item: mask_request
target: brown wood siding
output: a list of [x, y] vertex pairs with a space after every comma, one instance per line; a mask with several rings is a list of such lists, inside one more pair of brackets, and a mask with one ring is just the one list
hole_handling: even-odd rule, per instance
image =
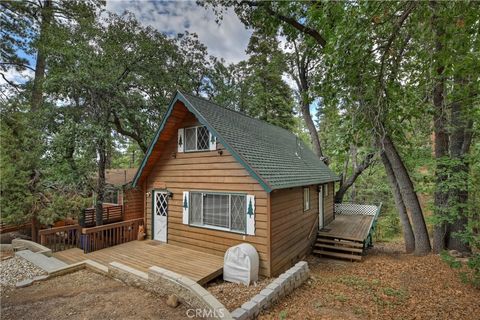
[[316, 237], [316, 231], [318, 227], [318, 196], [317, 185], [309, 186], [310, 190], [310, 209], [304, 212], [303, 197], [303, 187], [299, 187], [287, 189], [276, 190], [271, 193], [271, 253], [272, 257], [271, 264], [272, 275], [274, 276], [279, 274], [287, 269], [297, 262], [310, 251], [312, 245]]
[[[221, 156], [218, 151], [212, 151], [177, 153], [177, 129], [197, 124], [196, 118], [190, 113], [183, 117], [183, 121], [168, 128], [176, 134], [170, 134], [168, 139], [161, 137], [154, 151], [159, 152], [155, 162], [145, 180], [145, 189], [148, 193], [156, 189], [166, 189], [173, 193], [173, 197], [169, 201], [167, 242], [176, 245], [204, 252], [222, 256], [229, 247], [245, 242], [254, 245], [260, 256], [260, 273], [265, 276], [270, 276], [268, 242], [267, 206], [268, 195], [263, 189], [234, 158], [229, 152], [219, 145], [223, 152]], [[204, 191], [240, 192], [255, 195], [256, 209], [256, 235], [252, 236], [198, 227], [189, 226], [182, 223], [182, 203], [183, 191], [196, 191]], [[145, 213], [148, 238], [151, 238], [152, 213], [151, 215], [152, 197], [151, 193], [145, 200]]]
[[144, 194], [143, 190], [139, 187], [132, 189], [126, 189], [123, 191], [124, 199], [123, 203], [124, 207], [124, 220], [128, 220], [140, 218], [144, 218]]
[[328, 184], [328, 193], [324, 195], [324, 223], [325, 227], [327, 225], [334, 220], [334, 183], [332, 182]]

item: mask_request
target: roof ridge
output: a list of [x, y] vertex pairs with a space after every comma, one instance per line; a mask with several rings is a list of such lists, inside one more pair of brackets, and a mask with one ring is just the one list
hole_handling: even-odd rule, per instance
[[234, 110], [230, 108], [221, 105], [215, 102], [204, 97], [199, 96], [188, 93], [178, 90], [181, 94], [190, 96], [199, 99], [204, 100], [204, 101], [214, 105], [224, 110], [230, 111], [236, 113], [245, 117], [262, 123], [285, 131], [293, 135], [298, 138], [300, 138], [298, 136], [289, 130], [279, 126], [270, 123], [264, 120], [253, 117], [244, 113], [240, 111]]

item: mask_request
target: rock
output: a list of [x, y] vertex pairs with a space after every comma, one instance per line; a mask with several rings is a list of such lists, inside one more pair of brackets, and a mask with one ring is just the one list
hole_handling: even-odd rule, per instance
[[462, 254], [456, 250], [449, 250], [449, 255], [450, 255], [454, 257], [462, 257]]
[[16, 288], [21, 288], [29, 286], [33, 283], [33, 280], [31, 279], [26, 279], [24, 280], [18, 281], [16, 284]]
[[464, 264], [468, 263], [469, 259], [470, 258], [456, 258], [456, 261], [461, 262], [463, 264]]
[[171, 295], [169, 295], [167, 300], [166, 303], [169, 306], [173, 308], [175, 308], [179, 305], [179, 301], [177, 296], [173, 294]]

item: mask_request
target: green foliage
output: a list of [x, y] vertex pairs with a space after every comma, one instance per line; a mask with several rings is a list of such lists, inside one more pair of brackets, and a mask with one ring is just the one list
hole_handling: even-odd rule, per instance
[[279, 48], [279, 44], [275, 37], [259, 33], [254, 33], [251, 38], [246, 52], [250, 55], [248, 61], [243, 61], [235, 65], [224, 66], [221, 62], [215, 61], [214, 68], [208, 77], [209, 81], [205, 89], [208, 95], [216, 102], [231, 109], [243, 112], [248, 115], [293, 131], [295, 125], [294, 112], [294, 102], [291, 89], [282, 77], [287, 70], [285, 56]]
[[2, 221], [9, 223], [19, 223], [26, 222], [31, 216], [32, 212], [32, 208], [35, 202], [35, 196], [28, 187], [31, 182], [32, 168], [37, 167], [38, 154], [34, 138], [35, 132], [29, 128], [29, 117], [24, 113], [25, 108], [22, 104], [12, 103], [1, 108], [0, 125], [0, 200], [0, 205], [2, 212]]
[[283, 320], [287, 319], [287, 311], [283, 310], [281, 311], [280, 311], [279, 315], [279, 319]]

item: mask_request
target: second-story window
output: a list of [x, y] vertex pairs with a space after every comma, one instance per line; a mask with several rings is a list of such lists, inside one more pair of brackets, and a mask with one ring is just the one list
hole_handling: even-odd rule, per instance
[[198, 126], [196, 127], [185, 128], [185, 151], [198, 151], [209, 150], [209, 139], [210, 137], [208, 129], [204, 126]]

